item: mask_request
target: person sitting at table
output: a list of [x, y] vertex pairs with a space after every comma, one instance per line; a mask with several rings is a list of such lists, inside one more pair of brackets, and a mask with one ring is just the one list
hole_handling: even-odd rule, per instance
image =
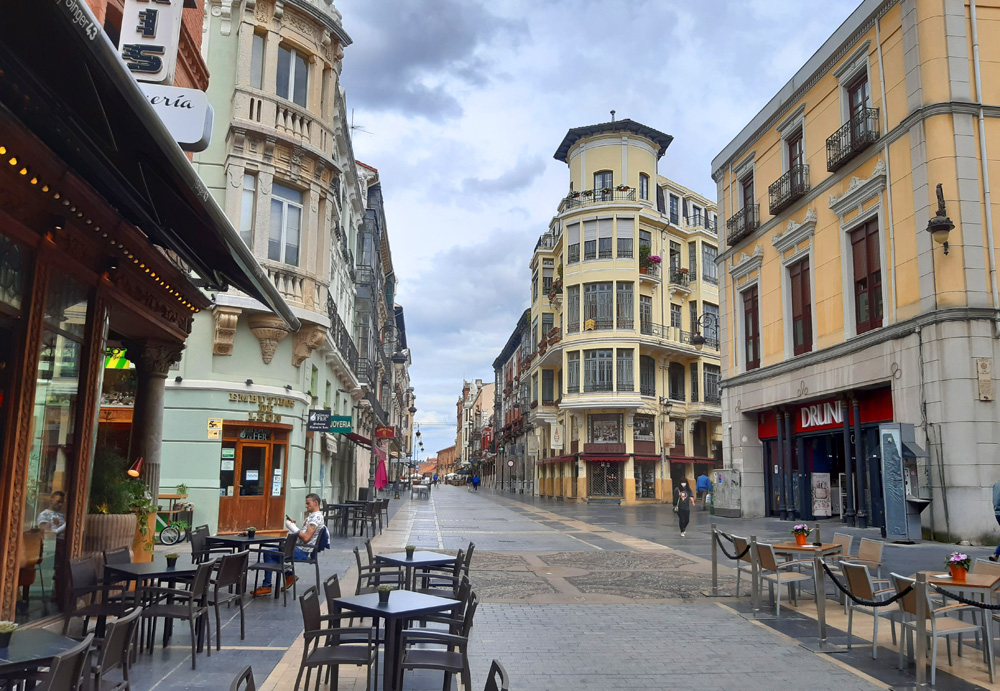
[[[298, 540], [294, 553], [294, 561], [308, 561], [316, 548], [320, 532], [319, 527], [325, 525], [324, 517], [320, 507], [320, 497], [314, 493], [306, 495], [305, 504], [307, 511], [304, 525], [301, 530], [290, 517], [286, 516], [285, 524], [289, 532], [297, 535]], [[267, 571], [264, 575], [263, 585], [257, 588], [253, 594], [257, 596], [269, 595], [272, 591], [271, 582], [271, 572]], [[263, 561], [270, 563], [279, 563], [283, 560], [279, 550], [271, 550], [263, 553]], [[285, 589], [291, 586], [295, 579], [291, 571], [285, 571]]]

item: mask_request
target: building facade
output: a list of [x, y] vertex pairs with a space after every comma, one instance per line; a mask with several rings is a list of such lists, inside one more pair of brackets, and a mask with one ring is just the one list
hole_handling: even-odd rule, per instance
[[[995, 439], [1000, 410], [994, 396], [994, 368], [1000, 331], [990, 178], [990, 158], [1000, 145], [996, 94], [984, 88], [998, 79], [997, 2], [954, 0], [865, 0], [712, 162], [720, 209], [726, 220], [727, 247], [719, 257], [723, 302], [725, 458], [740, 480], [742, 515], [799, 518], [834, 515], [852, 524], [893, 529], [894, 494], [922, 512], [923, 533], [945, 540], [995, 541], [996, 527], [983, 522], [991, 509], [990, 485], [1000, 478]], [[910, 474], [899, 478], [898, 445], [886, 447], [886, 423], [913, 424], [915, 443], [901, 455]]]
[[462, 395], [457, 403], [457, 425], [456, 458], [460, 468], [464, 468], [485, 478], [493, 475], [495, 453], [491, 451], [495, 389], [494, 383], [485, 383], [480, 378], [470, 381], [463, 381]]
[[673, 137], [629, 119], [570, 129], [554, 156], [569, 167], [569, 189], [547, 231], [536, 244], [531, 261], [530, 321], [520, 342], [517, 386], [526, 404], [522, 408], [527, 463], [535, 466], [535, 490], [539, 495], [627, 504], [646, 501], [671, 501], [673, 481], [706, 472], [720, 463], [719, 363], [715, 204], [657, 174], [657, 166]]
[[534, 465], [529, 465], [526, 444], [529, 428], [526, 422], [530, 401], [527, 381], [522, 382], [522, 377], [527, 371], [529, 365], [527, 355], [530, 350], [530, 332], [531, 310], [527, 309], [521, 316], [510, 337], [493, 364], [495, 379], [494, 386], [495, 394], [493, 428], [495, 432], [496, 453], [493, 473], [496, 487], [502, 490], [523, 492], [526, 486], [531, 489], [534, 477]]

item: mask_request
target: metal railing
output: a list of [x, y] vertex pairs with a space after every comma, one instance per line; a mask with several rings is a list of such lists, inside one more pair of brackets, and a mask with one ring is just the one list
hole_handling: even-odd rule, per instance
[[688, 287], [691, 281], [690, 276], [687, 270], [673, 269], [671, 271], [669, 280], [670, 284], [684, 287]]
[[860, 111], [826, 140], [827, 158], [827, 169], [830, 173], [835, 171], [879, 138], [878, 108], [867, 108]]
[[759, 225], [759, 204], [750, 204], [745, 206], [739, 211], [727, 220], [727, 242], [729, 246], [732, 246], [753, 232]]
[[570, 193], [561, 204], [562, 210], [598, 203], [631, 202], [636, 201], [636, 191], [633, 187], [626, 190], [620, 190], [616, 188], [602, 188], [600, 189], [593, 189]]
[[327, 306], [328, 316], [331, 323], [329, 332], [331, 339], [352, 372], [357, 372], [358, 362], [358, 352], [352, 336], [339, 316], [333, 298], [328, 296]]
[[[670, 341], [687, 345], [691, 344], [692, 333], [682, 330], [677, 327], [664, 325], [642, 320], [640, 322], [640, 335]], [[715, 350], [719, 350], [719, 338], [717, 333], [702, 333], [706, 340], [703, 347]]]
[[702, 213], [685, 216], [685, 225], [692, 228], [703, 228], [710, 231], [710, 232], [717, 233], [717, 222], [707, 214]]
[[790, 204], [804, 195], [810, 189], [809, 176], [809, 167], [806, 163], [793, 166], [773, 183], [769, 187], [769, 205], [770, 213], [774, 215], [787, 208]]
[[640, 275], [643, 275], [655, 280], [659, 279], [660, 273], [660, 268], [658, 264], [651, 264], [643, 270], [641, 267], [640, 269]]

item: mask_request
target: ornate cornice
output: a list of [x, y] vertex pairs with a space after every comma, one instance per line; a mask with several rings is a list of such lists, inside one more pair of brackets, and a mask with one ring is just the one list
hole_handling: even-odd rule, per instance
[[754, 248], [750, 255], [743, 252], [739, 260], [728, 268], [733, 281], [737, 281], [748, 275], [761, 267], [763, 258], [763, 249], [758, 243]]
[[232, 355], [234, 341], [239, 315], [243, 312], [240, 308], [224, 306], [216, 306], [213, 311], [214, 330], [213, 347], [213, 354], [227, 356]]
[[278, 343], [286, 337], [289, 332], [287, 326], [277, 315], [258, 313], [250, 316], [248, 322], [250, 330], [258, 340], [260, 344], [262, 359], [265, 364], [269, 364], [273, 358]]
[[831, 194], [828, 198], [830, 207], [842, 220], [845, 213], [855, 208], [859, 208], [867, 201], [886, 189], [886, 165], [880, 157], [877, 162], [870, 177], [863, 180], [856, 176], [851, 178], [846, 192], [839, 197]]
[[292, 360], [292, 364], [297, 367], [312, 354], [314, 350], [326, 341], [327, 327], [316, 324], [303, 324], [302, 328], [294, 334], [294, 340]]
[[817, 223], [817, 214], [815, 209], [809, 209], [806, 213], [804, 219], [801, 223], [796, 223], [792, 220], [789, 220], [784, 232], [772, 236], [772, 245], [782, 254], [791, 248], [795, 247], [801, 242], [812, 237]]

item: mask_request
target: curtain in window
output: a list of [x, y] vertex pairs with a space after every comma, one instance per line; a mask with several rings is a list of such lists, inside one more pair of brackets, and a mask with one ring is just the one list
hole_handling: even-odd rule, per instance
[[628, 392], [634, 391], [633, 349], [617, 349], [617, 391]]
[[617, 282], [616, 318], [617, 328], [622, 329], [630, 329], [634, 328], [633, 282]]
[[617, 244], [617, 258], [633, 258], [634, 219], [628, 218], [617, 217], [617, 224], [616, 232]]

